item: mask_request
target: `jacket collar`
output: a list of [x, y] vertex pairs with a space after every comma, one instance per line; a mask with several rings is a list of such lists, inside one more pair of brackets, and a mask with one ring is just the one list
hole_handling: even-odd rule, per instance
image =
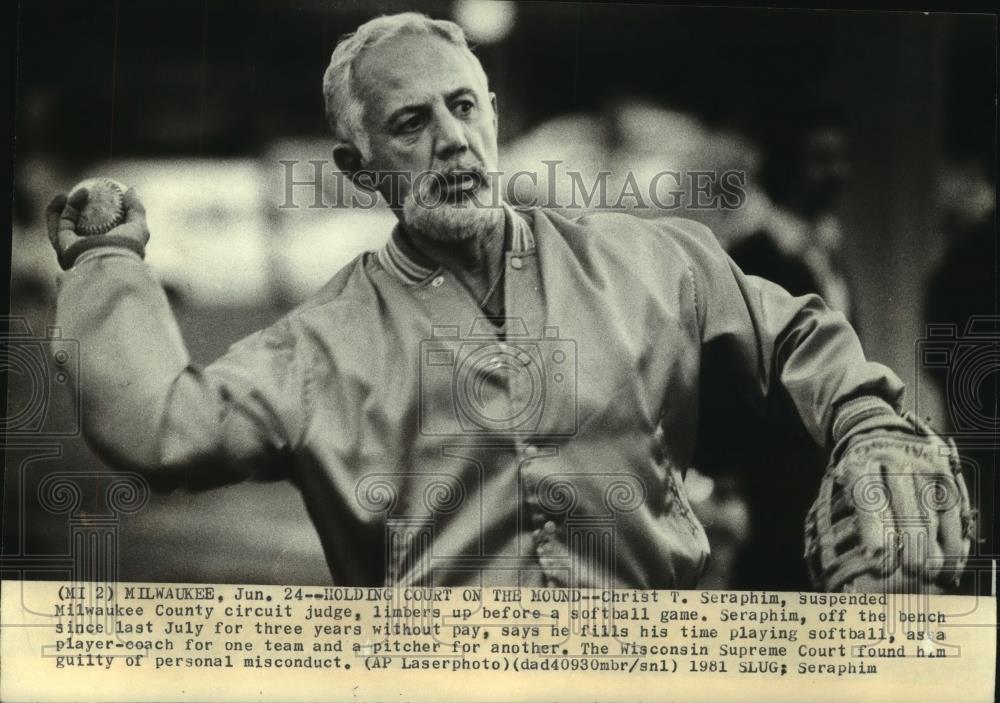
[[[401, 225], [396, 224], [388, 241], [376, 254], [380, 265], [386, 270], [407, 285], [419, 285], [437, 273], [442, 268], [417, 249], [403, 232]], [[531, 227], [524, 214], [517, 212], [508, 203], [503, 203], [506, 217], [505, 234], [505, 250], [514, 253], [525, 253], [535, 249], [535, 239]]]

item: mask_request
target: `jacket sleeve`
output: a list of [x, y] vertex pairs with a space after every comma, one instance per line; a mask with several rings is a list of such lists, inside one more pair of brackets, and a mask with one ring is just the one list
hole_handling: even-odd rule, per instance
[[712, 390], [762, 414], [776, 398], [789, 399], [808, 433], [820, 446], [829, 449], [857, 423], [881, 415], [896, 415], [900, 409], [904, 387], [897, 375], [888, 368], [865, 358], [859, 339], [843, 314], [832, 310], [816, 294], [795, 297], [773, 282], [745, 274], [722, 249], [708, 227], [689, 221], [682, 220], [664, 223], [685, 252], [694, 288], [695, 305], [702, 346], [703, 374], [718, 373], [721, 378], [708, 384]]
[[64, 336], [79, 341], [82, 428], [86, 439], [99, 455], [116, 467], [143, 471], [158, 488], [205, 488], [250, 478], [278, 478], [283, 460], [301, 425], [301, 376], [293, 355], [286, 321], [233, 345], [226, 355], [203, 370], [193, 365], [162, 289], [139, 257], [125, 250], [108, 247], [86, 253], [62, 279], [57, 302], [57, 322]]

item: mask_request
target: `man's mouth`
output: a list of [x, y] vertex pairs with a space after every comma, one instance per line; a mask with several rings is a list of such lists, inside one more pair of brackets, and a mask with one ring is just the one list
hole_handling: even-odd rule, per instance
[[471, 193], [477, 190], [484, 184], [485, 180], [481, 174], [476, 171], [470, 170], [456, 170], [442, 175], [443, 186], [446, 193], [451, 195], [466, 194]]

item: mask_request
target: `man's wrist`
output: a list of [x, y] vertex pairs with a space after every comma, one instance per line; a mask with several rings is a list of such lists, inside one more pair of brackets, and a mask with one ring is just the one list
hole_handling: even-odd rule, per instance
[[832, 437], [834, 446], [839, 446], [847, 439], [854, 435], [876, 429], [896, 429], [906, 431], [912, 431], [910, 424], [885, 400], [876, 396], [860, 396], [841, 404], [837, 409], [832, 428]]
[[84, 259], [102, 255], [107, 253], [126, 254], [143, 259], [145, 254], [144, 246], [133, 238], [111, 235], [99, 235], [80, 239], [64, 250], [61, 260], [64, 269], [69, 269]]
[[111, 245], [91, 249], [84, 252], [77, 258], [74, 264], [74, 268], [78, 268], [88, 261], [95, 259], [114, 257], [119, 257], [131, 259], [135, 261], [143, 261], [142, 257], [130, 249]]

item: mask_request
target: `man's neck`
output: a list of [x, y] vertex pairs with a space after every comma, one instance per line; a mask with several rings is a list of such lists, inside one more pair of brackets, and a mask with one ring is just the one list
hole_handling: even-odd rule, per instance
[[448, 270], [467, 288], [478, 303], [482, 304], [488, 298], [498, 302], [503, 300], [502, 282], [499, 281], [504, 269], [504, 254], [508, 229], [506, 218], [484, 236], [461, 241], [443, 242], [429, 238], [403, 227], [402, 232], [409, 244], [425, 257]]

